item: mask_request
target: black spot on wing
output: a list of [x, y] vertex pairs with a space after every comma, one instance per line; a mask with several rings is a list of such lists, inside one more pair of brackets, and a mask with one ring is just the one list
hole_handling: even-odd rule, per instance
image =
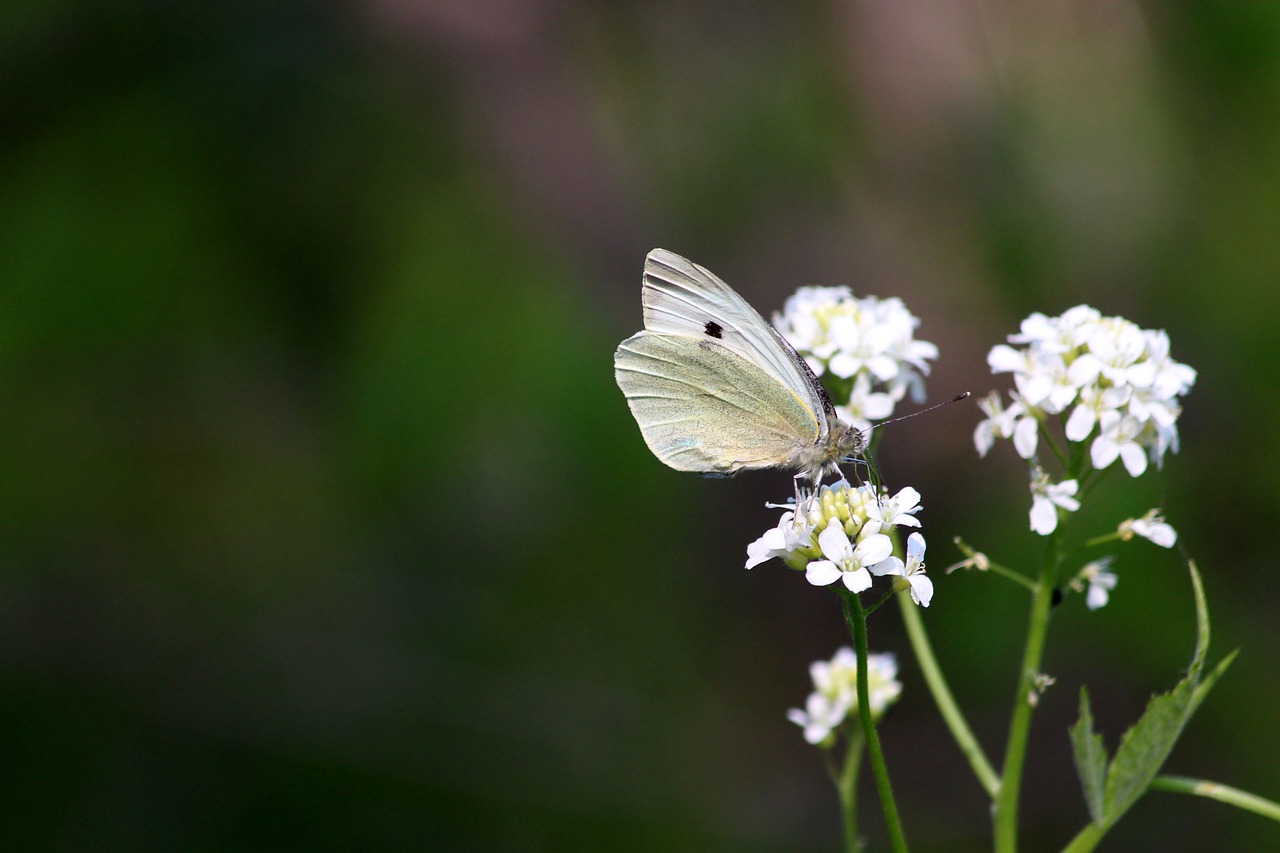
[[705, 325], [704, 332], [709, 336], [718, 339], [722, 339], [723, 327], [715, 321], [708, 320]]

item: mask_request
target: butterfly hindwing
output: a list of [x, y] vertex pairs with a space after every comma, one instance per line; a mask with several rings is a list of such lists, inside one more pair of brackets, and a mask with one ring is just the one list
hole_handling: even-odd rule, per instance
[[816, 443], [825, 424], [825, 418], [764, 370], [714, 340], [644, 331], [622, 342], [615, 355], [616, 378], [650, 449], [666, 464], [679, 470], [730, 474], [739, 470], [789, 465], [797, 451]]

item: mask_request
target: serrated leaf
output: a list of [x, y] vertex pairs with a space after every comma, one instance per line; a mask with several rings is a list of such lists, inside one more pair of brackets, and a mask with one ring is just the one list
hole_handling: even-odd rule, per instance
[[1195, 598], [1197, 625], [1197, 640], [1195, 653], [1186, 675], [1170, 692], [1153, 696], [1140, 720], [1123, 735], [1107, 773], [1104, 800], [1104, 824], [1108, 826], [1115, 823], [1147, 789], [1167, 758], [1186, 724], [1207, 693], [1234, 657], [1234, 653], [1219, 664], [1205, 680], [1200, 678], [1208, 648], [1210, 633], [1207, 605], [1200, 577], [1193, 561], [1188, 561]]
[[1234, 660], [1240, 650], [1236, 649], [1228, 655], [1198, 684], [1194, 693], [1189, 714], [1193, 714], [1215, 684], [1217, 680]]
[[1093, 732], [1093, 720], [1087, 690], [1082, 686], [1080, 700], [1080, 713], [1078, 721], [1070, 730], [1076, 767], [1080, 778], [1085, 799], [1093, 822], [1102, 826], [1105, 818], [1105, 785], [1107, 769], [1107, 756], [1102, 736]]
[[1196, 685], [1189, 677], [1183, 679], [1171, 692], [1152, 697], [1140, 720], [1124, 733], [1107, 774], [1105, 793], [1105, 824], [1112, 824], [1144, 793], [1170, 753], [1188, 718]]

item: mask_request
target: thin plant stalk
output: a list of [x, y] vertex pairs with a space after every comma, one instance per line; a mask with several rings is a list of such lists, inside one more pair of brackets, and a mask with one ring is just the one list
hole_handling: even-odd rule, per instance
[[1014, 853], [1017, 848], [1018, 813], [1020, 785], [1035, 698], [1036, 678], [1040, 670], [1059, 560], [1060, 526], [1049, 537], [1031, 608], [1027, 638], [1017, 686], [1001, 776], [1001, 782], [994, 804], [995, 853]]
[[1243, 809], [1280, 822], [1280, 804], [1237, 788], [1206, 780], [1167, 775], [1162, 775], [1151, 781], [1151, 789], [1202, 796]]
[[861, 846], [858, 837], [858, 824], [856, 804], [857, 779], [864, 743], [860, 730], [853, 730], [849, 732], [848, 744], [839, 774], [833, 774], [839, 795], [846, 853], [859, 853]]
[[983, 788], [992, 799], [996, 797], [1000, 787], [1000, 779], [969, 727], [952, 694], [933, 653], [929, 639], [917, 607], [911, 600], [909, 595], [898, 594], [898, 598], [905, 626], [916, 658], [927, 685], [944, 720]]
[[842, 597], [844, 614], [854, 638], [858, 665], [857, 678], [858, 711], [864, 736], [871, 770], [876, 783], [891, 847], [897, 853], [906, 853], [907, 845], [894, 799], [886, 765], [872, 717], [868, 683], [868, 651], [865, 614], [859, 597], [854, 593], [844, 593]]

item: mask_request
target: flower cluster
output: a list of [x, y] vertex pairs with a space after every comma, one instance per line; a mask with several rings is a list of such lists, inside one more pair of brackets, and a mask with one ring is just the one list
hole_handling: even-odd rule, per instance
[[784, 513], [778, 524], [748, 546], [748, 569], [777, 556], [794, 569], [804, 570], [809, 583], [822, 587], [841, 581], [849, 591], [858, 593], [871, 587], [873, 576], [896, 576], [895, 587], [909, 589], [914, 602], [927, 607], [933, 594], [933, 583], [924, 573], [925, 539], [915, 532], [908, 539], [906, 563], [892, 554], [893, 544], [886, 531], [895, 526], [920, 527], [915, 515], [921, 508], [919, 492], [908, 486], [890, 498], [869, 485], [852, 486], [845, 482], [822, 487], [812, 499], [803, 502], [798, 515], [794, 509]]
[[936, 345], [913, 338], [919, 321], [898, 298], [855, 297], [847, 286], [831, 287], [802, 287], [787, 300], [781, 313], [774, 313], [773, 326], [795, 347], [819, 378], [827, 373], [838, 380], [839, 393], [832, 396], [840, 404], [848, 391], [848, 403], [836, 406], [839, 417], [861, 430], [867, 430], [873, 421], [891, 417], [896, 403], [909, 393], [917, 403], [924, 400], [923, 376], [929, 373], [928, 361], [939, 356]]
[[1179, 400], [1194, 385], [1196, 371], [1170, 358], [1170, 343], [1166, 332], [1143, 329], [1121, 317], [1103, 317], [1097, 310], [1083, 304], [1052, 318], [1036, 312], [1022, 322], [1020, 334], [1009, 336], [1009, 343], [1022, 346], [998, 345], [987, 356], [993, 373], [1013, 373], [1016, 390], [1006, 408], [996, 392], [979, 403], [987, 417], [977, 427], [974, 438], [979, 453], [985, 456], [997, 437], [1012, 439], [1018, 455], [1030, 460], [1036, 453], [1038, 425], [1046, 416], [1067, 414], [1064, 429], [1066, 440], [1080, 444], [1093, 437], [1089, 450], [1093, 468], [1101, 470], [1120, 459], [1131, 476], [1140, 476], [1152, 461], [1160, 465], [1167, 450], [1178, 451], [1177, 420], [1181, 410]]
[[[816, 690], [807, 697], [805, 709], [789, 709], [787, 719], [804, 728], [804, 737], [808, 743], [828, 747], [834, 744], [832, 733], [857, 707], [856, 679], [857, 675], [857, 662], [855, 653], [850, 647], [840, 648], [830, 661], [817, 661], [810, 665], [810, 673]], [[867, 678], [869, 703], [873, 717], [878, 718], [901, 695], [902, 685], [897, 680], [897, 663], [892, 653], [868, 654]]]

